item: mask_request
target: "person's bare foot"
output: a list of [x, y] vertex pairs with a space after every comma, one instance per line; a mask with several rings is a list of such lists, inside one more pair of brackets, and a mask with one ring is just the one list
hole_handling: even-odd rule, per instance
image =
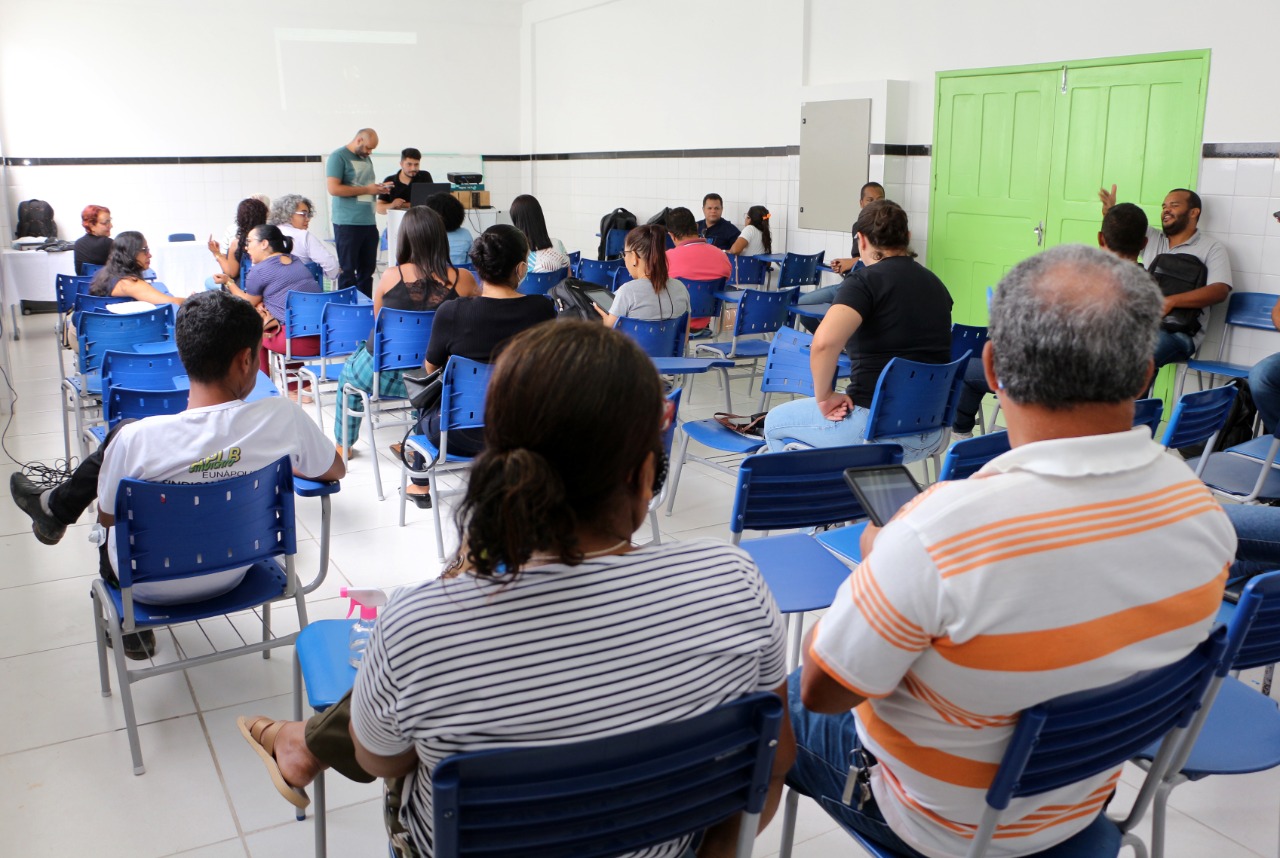
[[323, 768], [319, 760], [310, 752], [305, 743], [305, 722], [291, 721], [284, 723], [275, 738], [274, 756], [282, 775], [291, 786], [306, 787], [311, 783]]
[[311, 802], [304, 788], [313, 781], [323, 767], [319, 760], [310, 752], [305, 743], [305, 726], [303, 722], [277, 721], [264, 716], [245, 717], [237, 717], [237, 726], [242, 735], [262, 760], [275, 787], [282, 797], [299, 809], [305, 809]]

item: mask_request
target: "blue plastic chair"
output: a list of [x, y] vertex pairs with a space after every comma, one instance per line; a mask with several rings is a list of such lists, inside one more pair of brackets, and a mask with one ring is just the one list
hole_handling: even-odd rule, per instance
[[756, 693], [684, 720], [587, 741], [543, 747], [503, 748], [460, 754], [444, 759], [433, 771], [433, 851], [436, 858], [478, 858], [497, 855], [602, 856], [636, 852], [702, 830], [739, 813], [736, 856], [748, 858], [768, 792], [768, 783], [782, 717], [782, 702], [772, 693]]
[[88, 263], [84, 263], [82, 266], [82, 276], [85, 277], [92, 278], [100, 270], [104, 267], [103, 265]]
[[65, 376], [64, 343], [66, 336], [66, 315], [74, 310], [76, 298], [82, 291], [86, 293], [93, 278], [87, 277], [76, 277], [71, 275], [57, 274], [55, 282], [57, 313], [55, 319], [55, 345], [59, 367], [59, 377]]
[[[963, 379], [963, 368], [968, 362], [968, 354], [946, 364], [925, 364], [898, 357], [890, 360], [879, 377], [870, 407], [864, 436], [866, 443], [890, 441], [894, 438], [940, 430], [946, 431], [953, 424]], [[935, 474], [940, 473], [940, 453], [936, 452], [929, 457], [935, 463]]]
[[948, 450], [944, 458], [939, 475], [939, 481], [966, 479], [991, 460], [1011, 450], [1007, 431], [999, 431], [955, 442]]
[[170, 415], [179, 413], [187, 409], [189, 393], [187, 389], [164, 391], [130, 388], [114, 384], [104, 396], [103, 408], [108, 428], [113, 428], [121, 419], [141, 419], [155, 415]]
[[316, 280], [317, 284], [323, 289], [324, 281], [324, 273], [323, 269], [318, 263], [311, 261], [306, 261], [303, 264]]
[[951, 360], [956, 360], [968, 351], [971, 359], [981, 360], [982, 350], [989, 338], [988, 328], [980, 326], [971, 326], [958, 324], [952, 324]]
[[804, 612], [828, 608], [840, 586], [848, 579], [849, 569], [806, 533], [794, 533], [742, 541], [743, 530], [772, 531], [816, 528], [865, 518], [866, 514], [843, 477], [846, 468], [901, 463], [902, 451], [897, 445], [883, 444], [765, 453], [745, 457], [739, 469], [730, 526], [731, 541], [750, 553], [787, 621], [791, 636], [789, 668], [798, 665]]
[[361, 303], [354, 304], [328, 303], [323, 308], [319, 352], [315, 363], [308, 363], [298, 369], [297, 374], [312, 390], [317, 422], [323, 422], [322, 385], [336, 384], [340, 378], [346, 359], [368, 339], [374, 323], [373, 305]]
[[141, 353], [131, 350], [127, 351], [111, 350], [103, 354], [100, 371], [104, 390], [117, 385], [140, 390], [169, 391], [180, 389], [175, 380], [187, 374], [175, 347], [171, 351]]
[[766, 287], [770, 266], [768, 261], [756, 257], [739, 255], [730, 257], [733, 267], [732, 275], [729, 280], [729, 284], [740, 289], [745, 286], [755, 286]]
[[605, 249], [605, 254], [606, 260], [616, 259], [621, 257], [625, 246], [625, 239], [629, 230], [616, 228], [609, 230], [606, 236]]
[[715, 295], [724, 291], [727, 278], [719, 278], [711, 280], [696, 280], [685, 278], [678, 278], [684, 283], [689, 293], [690, 305], [689, 314], [691, 318], [718, 318], [721, 312], [720, 301]]
[[565, 267], [551, 272], [529, 272], [519, 286], [517, 291], [526, 295], [545, 295], [555, 285], [568, 277], [569, 269]]
[[616, 272], [625, 268], [622, 259], [613, 259], [601, 261], [588, 259], [582, 259], [576, 269], [576, 277], [581, 280], [592, 283], [607, 289], [612, 289]]
[[[280, 319], [286, 333], [284, 353], [270, 352], [270, 363], [273, 379], [282, 390], [287, 390], [291, 376], [299, 376], [296, 369], [289, 366], [297, 361], [292, 351], [294, 340], [305, 337], [318, 336], [322, 333], [324, 308], [331, 303], [356, 305], [359, 293], [355, 286], [329, 292], [311, 292], [292, 290], [286, 294], [284, 319]], [[313, 396], [318, 395], [318, 391], [312, 390]]]
[[613, 274], [612, 285], [609, 287], [612, 292], [616, 292], [620, 286], [634, 279], [631, 274], [623, 264], [615, 270]]
[[751, 391], [760, 360], [769, 352], [769, 342], [763, 338], [778, 331], [786, 325], [789, 310], [798, 297], [799, 288], [792, 288], [779, 291], [743, 290], [731, 334], [730, 343], [716, 342], [695, 344], [693, 353], [741, 362], [750, 362], [752, 368], [745, 376], [752, 380], [748, 383], [748, 395]]
[[462, 492], [461, 488], [445, 493], [438, 478], [442, 473], [457, 473], [469, 467], [472, 457], [448, 452], [448, 432], [482, 427], [488, 382], [492, 371], [491, 366], [454, 355], [450, 357], [444, 372], [440, 413], [440, 442], [437, 448], [424, 433], [407, 437], [404, 445], [406, 452], [411, 449], [423, 457], [425, 464], [420, 470], [401, 463], [400, 526], [405, 526], [406, 489], [409, 477], [430, 477], [433, 500], [432, 508], [439, 561], [443, 562], [445, 557], [441, 521], [442, 498]]
[[683, 314], [675, 319], [649, 321], [625, 317], [618, 317], [613, 328], [631, 337], [651, 358], [659, 359], [679, 357], [683, 352], [687, 333], [688, 314]]
[[1158, 428], [1163, 416], [1163, 400], [1156, 398], [1139, 399], [1135, 403], [1135, 409], [1134, 426], [1144, 425], [1151, 429], [1153, 439], [1158, 432]]
[[101, 363], [106, 351], [128, 351], [137, 343], [166, 341], [172, 338], [175, 305], [167, 304], [153, 310], [137, 313], [119, 315], [107, 312], [82, 312], [77, 333], [78, 347], [78, 371], [76, 375], [64, 377], [62, 383], [63, 396], [61, 413], [66, 454], [70, 458], [70, 416], [74, 415], [75, 437], [80, 440], [82, 456], [88, 453], [83, 443], [85, 431], [85, 409], [95, 406], [102, 392]]
[[[144, 772], [130, 685], [144, 678], [254, 652], [268, 653], [271, 648], [293, 644], [296, 634], [272, 636], [269, 603], [292, 598], [300, 627], [307, 625], [305, 595], [320, 587], [327, 572], [329, 495], [338, 490], [338, 485], [295, 480], [288, 454], [267, 467], [247, 475], [217, 482], [193, 484], [153, 483], [132, 479], [121, 480], [114, 506], [118, 589], [97, 578], [91, 586], [102, 693], [111, 693], [107, 662], [107, 636], [111, 636], [117, 681], [119, 685], [135, 774]], [[262, 609], [263, 639], [222, 651], [152, 665], [134, 672], [126, 668], [122, 635], [142, 630], [189, 623], [258, 608]], [[138, 584], [190, 578], [249, 565], [245, 579], [230, 592], [200, 602], [149, 606], [132, 598], [132, 588]], [[320, 567], [314, 580], [302, 587], [293, 566], [296, 547], [294, 492], [322, 498], [322, 550]]]
[[[1033, 858], [1104, 858], [1117, 855], [1123, 845], [1132, 845], [1142, 855], [1141, 842], [1132, 832], [1151, 803], [1152, 795], [1201, 702], [1215, 670], [1222, 661], [1225, 633], [1220, 628], [1187, 656], [1168, 666], [1139, 674], [1104, 687], [1059, 697], [1022, 711], [986, 797], [987, 806], [966, 856], [974, 858], [985, 855], [1003, 812], [1015, 798], [1038, 795], [1120, 767], [1132, 755], [1132, 749], [1165, 738], [1159, 758], [1126, 819], [1117, 823], [1101, 813], [1079, 834]], [[786, 798], [780, 858], [789, 858], [794, 837], [795, 814], [799, 793], [791, 789]], [[900, 858], [899, 854], [842, 825], [855, 841], [873, 855]]]
[[825, 251], [821, 251], [816, 254], [804, 255], [789, 252], [785, 254], [779, 273], [778, 284], [779, 289], [817, 285], [820, 281], [821, 274], [818, 269], [823, 260]]
[[[1214, 492], [1232, 497], [1241, 503], [1272, 502], [1280, 499], [1280, 469], [1273, 467], [1280, 453], [1280, 434], [1262, 436], [1230, 448], [1224, 452], [1213, 452], [1187, 461], [1196, 470], [1202, 481]], [[1206, 445], [1207, 451], [1213, 445]]]
[[168, 235], [168, 242], [193, 242], [197, 239], [193, 233], [176, 233]]
[[[1235, 387], [1226, 386], [1183, 394], [1176, 403], [1161, 442], [1166, 449], [1184, 447], [1203, 443], [1206, 451], [1211, 450], [1228, 416], [1236, 395]], [[1200, 478], [1208, 462], [1209, 456], [1201, 456], [1187, 461]]]
[[[1186, 741], [1153, 796], [1152, 857], [1163, 856], [1167, 802], [1171, 791], [1180, 784], [1214, 775], [1244, 774], [1280, 767], [1280, 712], [1274, 699], [1236, 678], [1228, 676], [1229, 672], [1274, 665], [1280, 658], [1280, 572], [1270, 572], [1250, 579], [1228, 618], [1226, 652]], [[1151, 761], [1158, 749], [1153, 745], [1137, 756], [1140, 760]]]
[[567, 254], [570, 261], [569, 268], [571, 272], [576, 271], [581, 260], [582, 256], [580, 251], [574, 251]]
[[[760, 385], [761, 397], [756, 411], [764, 412], [773, 393], [803, 396], [813, 396], [812, 373], [809, 360], [812, 335], [784, 327], [779, 331], [769, 345]], [[713, 418], [682, 423], [684, 434], [679, 453], [673, 459], [666, 515], [672, 515], [678, 483], [686, 460], [692, 459], [734, 477], [736, 471], [718, 461], [689, 453], [689, 443], [691, 439], [722, 454], [734, 456], [758, 452], [765, 446], [763, 438], [745, 436], [726, 428]]]
[[1228, 301], [1222, 336], [1216, 359], [1212, 360], [1193, 358], [1187, 361], [1187, 372], [1183, 375], [1180, 384], [1185, 384], [1186, 375], [1195, 370], [1202, 387], [1204, 374], [1209, 374], [1209, 383], [1213, 384], [1215, 375], [1230, 378], [1246, 378], [1253, 365], [1238, 364], [1225, 361], [1234, 328], [1242, 328], [1274, 332], [1275, 327], [1271, 319], [1271, 312], [1280, 296], [1268, 293], [1235, 291], [1231, 293]]
[[[376, 492], [379, 500], [385, 499], [377, 453], [376, 428], [407, 425], [413, 421], [406, 398], [384, 396], [381, 392], [381, 373], [421, 369], [425, 359], [435, 312], [398, 310], [384, 307], [373, 324], [373, 340], [369, 347], [373, 360], [373, 376], [370, 392], [348, 384], [339, 393], [338, 406], [342, 430], [341, 445], [345, 453], [352, 443], [347, 433], [347, 413], [351, 408], [347, 398], [354, 397], [360, 401], [360, 412], [363, 416], [363, 431], [367, 432], [372, 456]], [[399, 410], [398, 414], [389, 413], [392, 408]]]

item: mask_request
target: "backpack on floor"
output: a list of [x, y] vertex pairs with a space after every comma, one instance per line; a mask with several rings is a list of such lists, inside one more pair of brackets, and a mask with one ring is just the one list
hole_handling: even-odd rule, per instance
[[1178, 452], [1186, 458], [1197, 456], [1205, 452], [1220, 452], [1234, 446], [1248, 442], [1254, 438], [1254, 426], [1258, 412], [1247, 379], [1239, 378], [1231, 380], [1230, 384], [1236, 388], [1236, 396], [1212, 450], [1205, 451], [1203, 444], [1180, 448]]
[[[1201, 288], [1207, 284], [1207, 267], [1203, 261], [1194, 255], [1176, 252], [1159, 254], [1150, 263], [1148, 270], [1156, 280], [1163, 295], [1167, 297]], [[1162, 330], [1172, 333], [1183, 333], [1194, 336], [1200, 331], [1200, 308], [1175, 308], [1160, 321]]]
[[618, 207], [602, 218], [599, 231], [600, 239], [598, 251], [598, 259], [602, 261], [606, 259], [606, 243], [610, 229], [630, 230], [636, 227], [638, 222], [636, 216], [624, 208]]

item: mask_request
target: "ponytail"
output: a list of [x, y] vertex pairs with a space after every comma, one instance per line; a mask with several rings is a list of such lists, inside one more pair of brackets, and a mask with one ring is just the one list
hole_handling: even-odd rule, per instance
[[458, 513], [460, 529], [467, 536], [450, 566], [451, 570], [465, 568], [478, 577], [510, 581], [536, 552], [554, 548], [554, 559], [567, 564], [581, 563], [583, 556], [577, 545], [577, 516], [568, 502], [565, 484], [559, 473], [542, 454], [528, 449], [518, 448], [499, 451], [484, 450], [475, 460], [471, 469], [465, 499]]

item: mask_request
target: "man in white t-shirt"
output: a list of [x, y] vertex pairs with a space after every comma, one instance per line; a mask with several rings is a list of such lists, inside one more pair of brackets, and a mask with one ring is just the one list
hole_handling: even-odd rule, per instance
[[[191, 296], [178, 311], [175, 334], [179, 355], [190, 379], [188, 406], [182, 413], [121, 422], [110, 432], [101, 448], [86, 459], [63, 485], [44, 491], [19, 474], [11, 476], [11, 493], [20, 508], [33, 519], [32, 530], [41, 542], [54, 545], [95, 499], [99, 500], [99, 523], [112, 527], [117, 485], [125, 477], [164, 482], [189, 483], [211, 482], [251, 473], [289, 454], [296, 474], [318, 480], [336, 480], [345, 475], [345, 466], [324, 432], [311, 421], [301, 407], [281, 396], [243, 402], [255, 386], [262, 329], [260, 317], [248, 303], [223, 292], [204, 292]], [[220, 595], [238, 585], [246, 570], [238, 569], [190, 579], [136, 586], [132, 596], [140, 602], [155, 604], [196, 601]], [[115, 585], [113, 535], [103, 549], [100, 573]], [[126, 641], [128, 656], [142, 658], [154, 652], [154, 633], [144, 632], [151, 644], [138, 649], [136, 641]]]
[[[1162, 300], [1156, 285], [1139, 267], [1096, 249], [1066, 245], [1029, 258], [1004, 277], [990, 305], [990, 337], [981, 357], [990, 386], [1000, 393], [1012, 448], [967, 480], [937, 483], [905, 507], [881, 530], [869, 526], [863, 537], [863, 560], [805, 643], [803, 672], [789, 681], [798, 759], [787, 780], [841, 821], [904, 855], [964, 856], [985, 807], [984, 797], [1022, 709], [1174, 662], [1203, 640], [1215, 618], [1237, 539], [1222, 509], [1182, 460], [1162, 450], [1145, 427], [1132, 428], [1134, 399], [1148, 385]], [[1001, 822], [990, 855], [1017, 856], [1040, 852], [1088, 827], [1112, 792], [1120, 769], [1042, 794], [1013, 800]], [[854, 800], [842, 802], [851, 762], [855, 767]]]

